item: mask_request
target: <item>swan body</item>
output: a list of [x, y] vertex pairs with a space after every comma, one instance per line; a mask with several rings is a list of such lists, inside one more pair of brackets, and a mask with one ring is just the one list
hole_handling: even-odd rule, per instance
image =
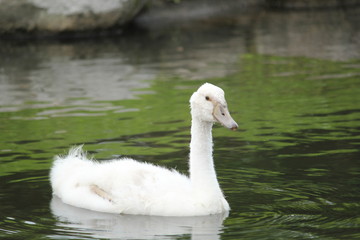
[[215, 214], [228, 211], [230, 208], [220, 188], [215, 172], [212, 155], [212, 126], [214, 122], [219, 122], [226, 127], [235, 130], [237, 125], [228, 112], [223, 90], [209, 83], [205, 83], [191, 96], [190, 100], [192, 120], [189, 163], [190, 171], [189, 177], [173, 170], [127, 158], [98, 162], [88, 158], [81, 146], [70, 149], [68, 156], [56, 156], [50, 172], [50, 179], [53, 191], [63, 202], [78, 207], [103, 212], [123, 214], [169, 216], [195, 216]]

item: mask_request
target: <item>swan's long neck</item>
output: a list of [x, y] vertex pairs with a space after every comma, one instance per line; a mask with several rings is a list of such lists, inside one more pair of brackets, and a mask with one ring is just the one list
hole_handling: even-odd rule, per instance
[[212, 122], [205, 122], [195, 118], [192, 119], [191, 131], [190, 154], [190, 178], [195, 191], [196, 192], [201, 194], [205, 193], [208, 195], [221, 194], [221, 192], [217, 179], [213, 161], [212, 153], [213, 149], [212, 134]]

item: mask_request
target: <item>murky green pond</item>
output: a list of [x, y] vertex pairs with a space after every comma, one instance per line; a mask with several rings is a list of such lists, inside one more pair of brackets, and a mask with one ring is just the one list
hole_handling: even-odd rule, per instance
[[[261, 38], [244, 41], [245, 37], [239, 27], [230, 26], [227, 30], [217, 28], [177, 35], [173, 33], [171, 37], [149, 36], [145, 39], [135, 36], [117, 39], [83, 40], [64, 42], [6, 43], [1, 46], [0, 74], [0, 238], [7, 239], [360, 239], [360, 58], [353, 51], [358, 45], [352, 46], [338, 59], [327, 56], [338, 56], [341, 43], [325, 41], [324, 54], [312, 56], [288, 51], [263, 52], [259, 42]], [[233, 132], [218, 126], [214, 129], [214, 158], [220, 183], [232, 209], [228, 215], [186, 218], [175, 218], [119, 215], [97, 213], [69, 206], [52, 197], [48, 174], [54, 155], [65, 153], [72, 145], [85, 144], [84, 148], [98, 159], [103, 160], [126, 156], [174, 168], [186, 174], [190, 124], [188, 97], [204, 82], [210, 82], [224, 88], [233, 118], [239, 123], [239, 131]], [[271, 31], [271, 26], [262, 26], [259, 31]], [[200, 40], [189, 41], [193, 36], [199, 36]], [[342, 25], [334, 27], [340, 32]]]

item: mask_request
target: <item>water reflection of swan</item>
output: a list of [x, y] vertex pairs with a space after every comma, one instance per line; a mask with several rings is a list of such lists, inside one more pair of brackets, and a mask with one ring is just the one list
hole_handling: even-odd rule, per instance
[[121, 215], [97, 212], [71, 206], [62, 202], [58, 197], [54, 196], [51, 202], [51, 211], [58, 219], [57, 226], [60, 227], [61, 234], [67, 234], [90, 235], [96, 238], [121, 239], [177, 239], [182, 235], [191, 235], [191, 239], [206, 240], [211, 240], [220, 239], [220, 233], [222, 232], [223, 220], [227, 217], [227, 213], [204, 216], [188, 217], [169, 217], [153, 216], [131, 215]]
[[190, 178], [177, 172], [147, 163], [143, 163], [130, 159], [124, 159], [109, 161], [101, 164], [97, 162], [88, 160], [86, 155], [79, 146], [69, 151], [69, 155], [64, 157], [57, 157], [51, 172], [51, 182], [54, 194], [61, 198], [64, 202], [74, 206], [102, 212], [162, 216], [195, 216], [222, 213], [230, 210], [229, 205], [225, 199], [219, 185], [214, 168], [212, 153], [212, 127], [214, 122], [219, 122], [227, 128], [236, 129], [238, 125], [230, 116], [222, 88], [206, 83], [199, 88], [190, 98], [192, 121], [190, 151]]

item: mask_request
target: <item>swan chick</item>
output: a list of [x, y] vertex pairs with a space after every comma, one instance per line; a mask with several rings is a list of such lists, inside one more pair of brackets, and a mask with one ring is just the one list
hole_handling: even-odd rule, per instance
[[57, 196], [65, 203], [81, 208], [89, 209], [95, 211], [122, 214], [169, 216], [197, 216], [215, 214], [229, 211], [230, 209], [218, 182], [214, 166], [213, 156], [212, 127], [216, 121], [225, 127], [234, 130], [239, 127], [230, 115], [225, 98], [224, 90], [210, 83], [204, 83], [197, 91], [193, 93], [190, 99], [190, 104], [192, 120], [191, 125], [191, 135], [189, 160], [189, 176], [182, 174], [175, 170], [166, 168], [149, 163], [141, 162], [128, 158], [117, 159], [99, 162], [92, 159], [82, 150], [82, 146], [73, 147], [66, 156], [56, 156], [50, 172], [50, 178], [53, 194]]

